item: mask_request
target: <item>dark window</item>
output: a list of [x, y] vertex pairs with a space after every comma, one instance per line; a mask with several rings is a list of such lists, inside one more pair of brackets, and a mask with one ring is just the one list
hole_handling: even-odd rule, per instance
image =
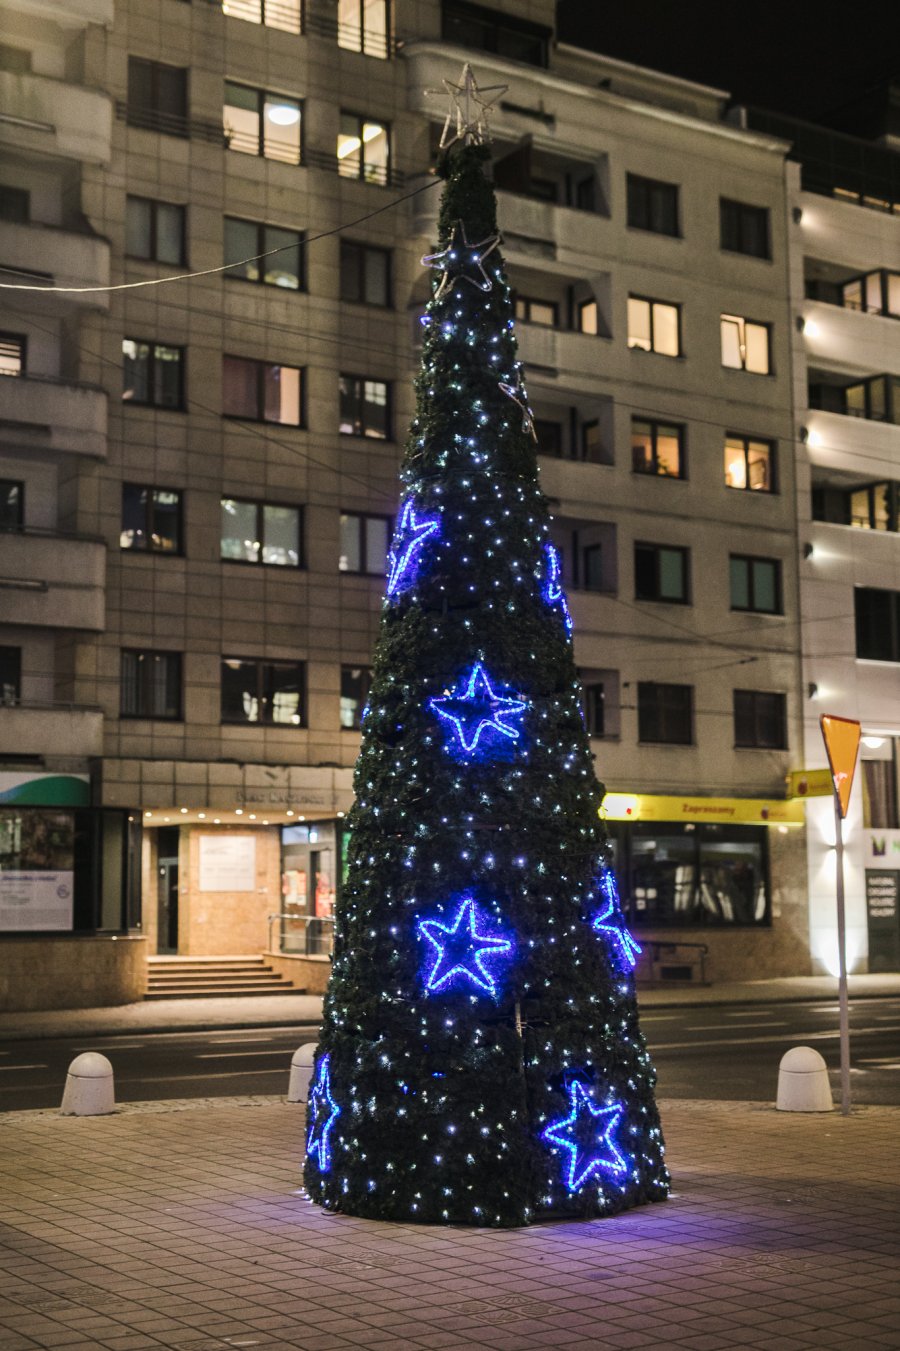
[[748, 748], [787, 749], [786, 714], [786, 696], [782, 693], [751, 690], [733, 690], [735, 746]]
[[0, 531], [20, 531], [24, 525], [24, 509], [25, 487], [24, 482], [18, 480], [0, 479]]
[[677, 357], [681, 355], [680, 306], [676, 304], [630, 295], [627, 302], [627, 344], [629, 348]]
[[894, 532], [900, 531], [900, 483], [893, 481], [884, 481], [845, 489], [826, 484], [813, 486], [813, 519], [851, 526], [855, 528]]
[[900, 377], [876, 376], [856, 384], [847, 386], [841, 391], [843, 406], [840, 410], [849, 416], [885, 422], [900, 423]]
[[525, 296], [517, 296], [515, 302], [515, 316], [517, 321], [529, 323], [540, 326], [558, 327], [558, 306], [552, 302]]
[[386, 561], [392, 522], [388, 517], [354, 513], [342, 513], [340, 519], [340, 542], [339, 571], [343, 572], [383, 576], [386, 572]]
[[184, 348], [133, 339], [124, 339], [122, 344], [123, 356], [123, 400], [135, 405], [151, 406], [171, 410], [184, 410]]
[[223, 359], [223, 416], [298, 427], [303, 425], [303, 370], [299, 368], [250, 359], [225, 355]]
[[688, 685], [638, 682], [638, 738], [640, 742], [668, 744], [693, 744], [693, 687]]
[[836, 287], [838, 293], [836, 300], [829, 296], [820, 297], [854, 310], [900, 318], [900, 272], [880, 269], [852, 279]]
[[771, 328], [769, 324], [749, 320], [737, 315], [722, 314], [720, 320], [721, 362], [724, 367], [765, 375], [772, 374], [771, 353]]
[[223, 723], [261, 723], [300, 727], [305, 725], [305, 663], [299, 662], [269, 661], [223, 657], [221, 665], [221, 719]]
[[19, 376], [26, 374], [27, 338], [23, 335], [6, 332], [0, 332], [0, 376]]
[[689, 552], [686, 548], [645, 543], [635, 543], [635, 597], [639, 600], [660, 601], [685, 604], [689, 603]]
[[658, 476], [680, 478], [685, 477], [684, 439], [684, 427], [643, 419], [632, 419], [631, 443], [633, 472]]
[[224, 262], [231, 265], [225, 273], [226, 277], [289, 289], [301, 289], [303, 285], [302, 252], [303, 236], [299, 232], [249, 221], [225, 218], [224, 227]]
[[21, 188], [0, 184], [0, 220], [17, 223], [24, 223], [30, 220], [30, 191]]
[[622, 904], [630, 923], [640, 927], [701, 927], [768, 925], [767, 828], [700, 823], [688, 825], [637, 822], [621, 828], [618, 868]]
[[492, 9], [460, 0], [443, 0], [442, 13], [442, 36], [445, 41], [464, 47], [489, 52], [511, 60], [542, 67], [547, 67], [549, 42], [552, 34], [549, 29]]
[[900, 663], [900, 592], [883, 589], [857, 587], [855, 593], [856, 652], [857, 658]]
[[121, 549], [180, 554], [182, 549], [182, 496], [180, 491], [125, 483], [122, 490], [122, 517], [120, 543]]
[[604, 682], [595, 682], [583, 685], [583, 704], [586, 728], [590, 738], [600, 738], [606, 735], [607, 730], [606, 707], [606, 688]]
[[32, 69], [32, 53], [27, 49], [5, 43], [0, 43], [0, 71], [5, 71], [17, 74], [29, 73]]
[[720, 237], [722, 249], [764, 259], [770, 258], [769, 213], [767, 208], [750, 205], [728, 199], [720, 198]]
[[724, 471], [725, 485], [730, 488], [770, 493], [775, 491], [775, 448], [772, 442], [746, 436], [727, 434], [724, 443]]
[[385, 60], [390, 54], [390, 11], [389, 0], [337, 0], [337, 40], [340, 47]]
[[0, 706], [5, 707], [15, 706], [21, 699], [21, 647], [5, 646], [0, 646]]
[[390, 163], [390, 135], [388, 124], [364, 116], [342, 111], [340, 115], [340, 128], [337, 139], [338, 174], [343, 177], [361, 179], [365, 182], [386, 185], [391, 182]]
[[340, 254], [340, 294], [342, 300], [389, 308], [392, 304], [391, 267], [391, 251], [386, 249], [342, 240]]
[[782, 613], [781, 594], [781, 563], [777, 560], [739, 555], [730, 555], [730, 603], [733, 610], [750, 611], [760, 613], [778, 614]]
[[339, 378], [339, 431], [343, 434], [378, 439], [390, 439], [390, 416], [389, 387], [386, 382], [362, 376], [341, 374]]
[[301, 510], [296, 507], [229, 498], [221, 498], [220, 557], [225, 560], [276, 566], [300, 567], [302, 560]]
[[340, 715], [340, 725], [342, 729], [359, 730], [362, 724], [362, 717], [368, 697], [371, 683], [372, 672], [370, 667], [342, 665], [341, 670]]
[[188, 117], [188, 69], [130, 56], [128, 62], [127, 118], [130, 125], [172, 135], [185, 137], [189, 134]]
[[121, 654], [121, 701], [120, 714], [122, 718], [140, 718], [166, 720], [181, 720], [181, 676], [182, 658], [180, 653], [137, 650], [123, 650]]
[[129, 195], [126, 199], [126, 252], [129, 256], [178, 266], [185, 263], [185, 207]]
[[228, 149], [234, 152], [267, 158], [291, 164], [300, 164], [302, 155], [302, 103], [296, 99], [260, 89], [226, 81], [223, 114], [224, 133]]
[[563, 424], [554, 420], [535, 419], [534, 426], [540, 453], [562, 459], [563, 453]]
[[627, 224], [631, 227], [671, 236], [679, 236], [678, 203], [679, 189], [677, 185], [630, 174], [627, 174]]

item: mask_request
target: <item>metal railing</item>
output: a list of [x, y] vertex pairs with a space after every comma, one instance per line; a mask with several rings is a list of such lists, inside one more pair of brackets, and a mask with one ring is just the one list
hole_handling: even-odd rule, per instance
[[304, 0], [208, 0], [227, 16], [283, 31], [299, 34], [305, 31], [305, 7]]
[[223, 138], [227, 149], [237, 153], [263, 157], [267, 159], [296, 165], [302, 162], [301, 146], [298, 142], [280, 141], [269, 133], [247, 132], [226, 127], [223, 132]]
[[183, 115], [165, 112], [161, 110], [139, 106], [121, 100], [116, 102], [116, 112], [117, 118], [132, 127], [166, 134], [188, 139], [203, 140], [215, 144], [225, 144], [225, 133], [221, 124], [200, 119], [193, 119]]
[[305, 152], [305, 162], [311, 166], [334, 173], [351, 180], [399, 189], [404, 186], [405, 178], [401, 172], [390, 166], [363, 164], [361, 172], [357, 166], [351, 174], [346, 166], [346, 162], [339, 159], [336, 153], [330, 154], [322, 150], [310, 149]]
[[[286, 955], [330, 956], [333, 949], [333, 936], [334, 918], [294, 913], [277, 913], [268, 915], [268, 951], [280, 952]], [[273, 924], [281, 921], [278, 947], [274, 941]]]

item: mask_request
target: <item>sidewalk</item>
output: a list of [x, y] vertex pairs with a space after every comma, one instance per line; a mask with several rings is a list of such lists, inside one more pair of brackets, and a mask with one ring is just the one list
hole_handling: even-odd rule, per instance
[[[265, 997], [207, 998], [141, 1002], [112, 1008], [53, 1010], [44, 1012], [0, 1013], [0, 1041], [161, 1032], [313, 1024], [322, 1016], [320, 996], [278, 995]], [[797, 977], [699, 987], [638, 988], [639, 1003], [642, 1008], [691, 1006], [764, 1002], [795, 1002], [807, 1000], [837, 1000], [837, 981], [830, 977]], [[851, 998], [900, 997], [900, 974], [851, 976], [849, 982]]]
[[219, 1351], [240, 1347], [266, 1351], [523, 1351], [789, 1351], [900, 1347], [898, 1108], [862, 1108], [849, 1117], [781, 1114], [759, 1104], [670, 1101], [661, 1103], [675, 1190], [670, 1201], [605, 1221], [494, 1231], [379, 1224], [321, 1212], [299, 1194], [304, 1110], [272, 1098], [131, 1105], [106, 1118], [64, 1119], [54, 1112], [12, 1113], [0, 1119], [0, 1174], [8, 1248], [0, 1250], [0, 1349]]

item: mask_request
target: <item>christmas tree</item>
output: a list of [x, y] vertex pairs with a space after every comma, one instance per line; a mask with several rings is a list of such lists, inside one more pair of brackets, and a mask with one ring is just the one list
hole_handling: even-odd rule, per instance
[[348, 876], [336, 917], [334, 961], [309, 1103], [305, 1183], [311, 1199], [332, 1210], [389, 1220], [512, 1226], [547, 1218], [604, 1216], [666, 1195], [668, 1181], [653, 1090], [653, 1070], [639, 1029], [632, 970], [639, 949], [624, 925], [598, 814], [601, 798], [583, 718], [559, 557], [550, 541], [548, 507], [539, 487], [533, 426], [516, 347], [511, 296], [500, 251], [484, 116], [488, 101], [466, 68], [445, 130], [438, 170], [444, 181], [437, 251], [424, 260], [435, 272], [426, 315], [417, 405], [402, 468], [403, 498], [390, 556], [384, 610], [355, 781]]

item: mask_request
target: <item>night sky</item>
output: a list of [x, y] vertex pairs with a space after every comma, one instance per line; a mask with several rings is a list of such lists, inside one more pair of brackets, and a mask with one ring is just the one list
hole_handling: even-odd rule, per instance
[[616, 6], [600, 0], [559, 0], [558, 37], [617, 58], [728, 90], [737, 102], [768, 108], [811, 121], [839, 119], [843, 106], [876, 85], [900, 76], [900, 17], [895, 1], [852, 3], [842, 0], [689, 0], [621, 0]]

